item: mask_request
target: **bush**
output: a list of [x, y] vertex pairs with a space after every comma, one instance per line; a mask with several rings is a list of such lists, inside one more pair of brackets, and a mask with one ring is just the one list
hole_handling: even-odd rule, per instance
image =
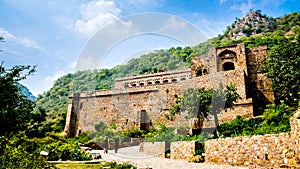
[[289, 120], [290, 118], [296, 110], [297, 109], [289, 107], [286, 105], [282, 104], [277, 106], [273, 105], [269, 105], [267, 109], [266, 108], [262, 117], [253, 118], [249, 119], [243, 118], [245, 117], [238, 116], [233, 120], [229, 123], [224, 123], [219, 126], [218, 130], [220, 137], [228, 137], [247, 136], [256, 135], [271, 134], [275, 134], [283, 132], [287, 132], [291, 130]]
[[59, 140], [43, 146], [40, 149], [41, 152], [43, 150], [49, 152], [49, 155], [47, 156], [47, 160], [52, 161], [62, 160], [64, 161], [69, 160], [80, 161], [91, 160], [92, 158], [89, 154], [84, 151], [81, 150], [79, 144], [71, 140], [66, 141], [68, 142], [61, 141]]
[[19, 134], [14, 137], [10, 138], [10, 140], [4, 137], [0, 137], [0, 168], [22, 168], [26, 169], [37, 168], [56, 168], [52, 165], [47, 163], [41, 159], [39, 157], [39, 152], [35, 149], [38, 145], [38, 143], [32, 141], [27, 139], [26, 136], [24, 139], [23, 135]]
[[126, 130], [121, 132], [122, 135], [135, 138], [143, 138], [147, 132], [143, 130], [136, 129], [132, 129], [130, 130]]
[[132, 165], [127, 162], [122, 164], [118, 164], [115, 162], [107, 162], [103, 164], [103, 167], [109, 167], [115, 169], [136, 169], [138, 168]]

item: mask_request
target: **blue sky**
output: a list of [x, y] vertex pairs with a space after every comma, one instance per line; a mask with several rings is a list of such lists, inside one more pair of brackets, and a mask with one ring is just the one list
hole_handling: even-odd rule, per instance
[[[6, 67], [17, 65], [37, 65], [37, 72], [22, 83], [27, 86], [34, 95], [41, 94], [52, 87], [54, 80], [68, 73], [74, 72], [79, 58], [83, 49], [93, 35], [110, 23], [126, 16], [147, 12], [155, 12], [164, 13], [177, 16], [193, 25], [208, 38], [214, 37], [221, 33], [229, 25], [234, 21], [236, 17], [240, 18], [251, 9], [255, 10], [260, 9], [265, 15], [276, 17], [293, 12], [300, 12], [300, 0], [187, 0], [62, 0], [0, 0], [0, 35], [5, 38], [5, 42], [1, 44], [0, 49], [4, 50], [0, 54], [1, 59]], [[130, 57], [125, 55], [135, 56], [143, 51], [156, 48], [167, 48], [171, 46], [183, 45], [180, 42], [160, 37], [155, 37], [147, 38], [148, 35], [140, 38], [138, 43], [136, 39], [131, 39], [119, 46], [106, 57], [98, 67], [110, 67], [125, 62]], [[108, 37], [103, 37], [104, 40]]]

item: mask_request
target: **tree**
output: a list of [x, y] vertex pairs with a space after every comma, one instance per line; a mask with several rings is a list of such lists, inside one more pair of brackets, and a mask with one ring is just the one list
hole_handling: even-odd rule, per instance
[[8, 136], [10, 133], [14, 133], [20, 130], [24, 130], [27, 128], [28, 124], [32, 118], [31, 113], [34, 107], [34, 102], [27, 98], [20, 90], [18, 83], [20, 81], [26, 79], [26, 77], [35, 72], [35, 67], [27, 66], [15, 66], [7, 70], [3, 65], [3, 61], [0, 65], [0, 124], [0, 135]]
[[231, 84], [225, 87], [221, 84], [220, 85], [218, 89], [207, 89], [203, 88], [191, 89], [186, 90], [183, 95], [179, 104], [180, 106], [180, 111], [187, 111], [188, 113], [188, 118], [195, 118], [199, 124], [194, 125], [202, 127], [202, 121], [203, 121], [205, 117], [206, 119], [209, 113], [215, 116], [215, 120], [216, 126], [218, 126], [218, 122], [217, 115], [219, 113], [225, 108], [232, 108], [234, 104], [235, 101], [239, 98], [239, 94], [236, 92], [236, 88], [234, 83], [231, 83]]
[[299, 34], [295, 39], [283, 39], [279, 44], [274, 46], [270, 51], [270, 55], [266, 62], [267, 74], [272, 80], [272, 87], [274, 91], [275, 95], [275, 103], [279, 104], [279, 103], [283, 102], [290, 106], [297, 106], [299, 101], [300, 92], [300, 68], [299, 70], [300, 64], [300, 38]]

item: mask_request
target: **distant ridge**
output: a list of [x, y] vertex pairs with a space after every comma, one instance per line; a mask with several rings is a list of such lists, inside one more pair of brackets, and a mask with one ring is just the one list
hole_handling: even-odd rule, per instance
[[35, 100], [36, 98], [30, 91], [27, 87], [21, 84], [17, 84], [21, 87], [20, 88], [21, 93], [28, 97], [30, 100]]

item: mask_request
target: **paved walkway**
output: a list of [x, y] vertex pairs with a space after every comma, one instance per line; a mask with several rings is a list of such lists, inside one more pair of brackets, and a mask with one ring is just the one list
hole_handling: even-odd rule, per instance
[[219, 165], [203, 163], [190, 163], [185, 161], [179, 160], [174, 160], [163, 158], [154, 157], [149, 155], [145, 155], [145, 154], [139, 152], [139, 146], [134, 146], [132, 147], [122, 148], [118, 150], [118, 153], [114, 153], [114, 150], [112, 150], [108, 151], [108, 154], [103, 154], [103, 151], [100, 151], [100, 152], [102, 156], [103, 160], [107, 161], [128, 162], [142, 169], [150, 168], [155, 169], [208, 169], [247, 169], [244, 167], [238, 167]]

